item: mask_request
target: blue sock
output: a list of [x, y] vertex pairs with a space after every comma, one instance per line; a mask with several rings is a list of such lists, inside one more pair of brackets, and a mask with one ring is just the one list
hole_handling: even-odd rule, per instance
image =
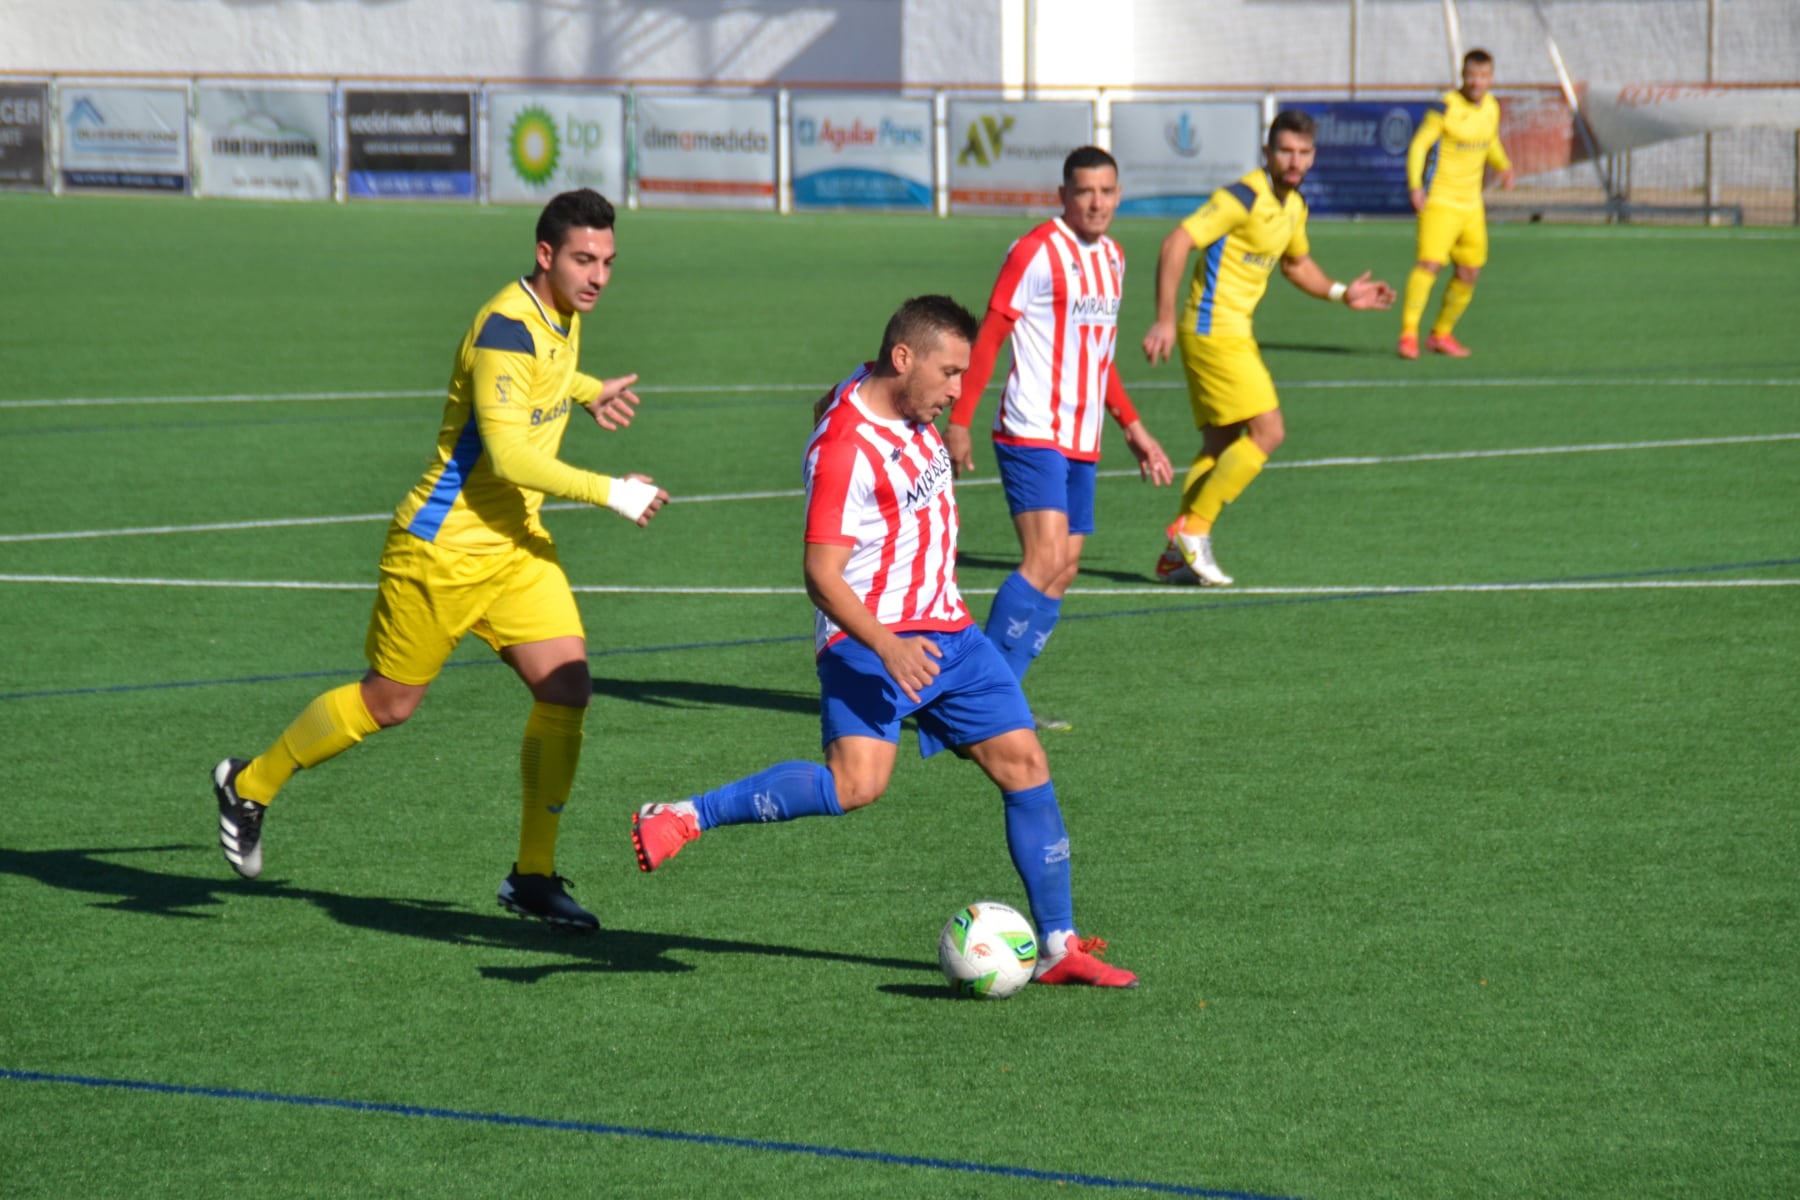
[[1018, 672], [1020, 679], [1033, 660], [1041, 654], [1059, 619], [1062, 605], [1062, 597], [1053, 599], [1045, 595], [1034, 616], [1030, 631], [1029, 657], [1026, 661], [1025, 668]]
[[1040, 646], [1034, 631], [1042, 606], [1054, 603], [1016, 571], [1006, 578], [998, 589], [991, 606], [984, 632], [999, 651], [1017, 678], [1023, 678]]
[[834, 779], [829, 769], [819, 764], [801, 761], [787, 761], [694, 798], [702, 831], [718, 826], [760, 822], [784, 821], [812, 815], [844, 815], [837, 799]]
[[1053, 931], [1074, 929], [1068, 837], [1051, 781], [1037, 787], [1014, 792], [1003, 792], [1005, 823], [1009, 851], [1025, 890], [1040, 943]]

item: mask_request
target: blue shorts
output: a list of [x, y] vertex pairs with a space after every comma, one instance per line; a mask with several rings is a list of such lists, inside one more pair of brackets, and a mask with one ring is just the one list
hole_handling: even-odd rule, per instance
[[1025, 511], [1052, 510], [1067, 513], [1070, 534], [1088, 535], [1094, 533], [1096, 462], [1071, 460], [1055, 449], [1035, 446], [1020, 446], [994, 442], [994, 451], [1010, 512], [1014, 517]]
[[828, 746], [841, 736], [867, 736], [897, 744], [902, 720], [911, 715], [917, 720], [921, 758], [928, 757], [946, 748], [972, 745], [1021, 728], [1034, 728], [1033, 717], [1018, 681], [979, 625], [951, 633], [929, 632], [901, 634], [906, 637], [927, 636], [940, 648], [939, 673], [916, 704], [909, 700], [875, 653], [852, 638], [842, 638], [818, 657], [817, 669], [821, 684], [822, 745]]

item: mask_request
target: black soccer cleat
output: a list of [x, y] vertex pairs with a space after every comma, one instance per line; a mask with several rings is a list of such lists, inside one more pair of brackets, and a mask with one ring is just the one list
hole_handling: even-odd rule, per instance
[[212, 782], [219, 809], [219, 837], [225, 858], [236, 872], [246, 878], [256, 878], [262, 871], [261, 832], [263, 818], [268, 805], [242, 798], [236, 791], [235, 779], [248, 763], [244, 760], [228, 758], [219, 763], [212, 772]]
[[496, 897], [500, 906], [518, 915], [543, 921], [553, 928], [575, 932], [591, 933], [600, 930], [597, 918], [574, 901], [568, 894], [565, 886], [569, 881], [559, 875], [521, 875], [516, 868], [503, 880]]

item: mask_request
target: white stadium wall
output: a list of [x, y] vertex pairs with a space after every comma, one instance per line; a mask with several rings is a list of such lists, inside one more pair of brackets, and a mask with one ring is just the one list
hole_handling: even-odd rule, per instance
[[1000, 82], [1000, 5], [953, 0], [680, 0], [669, 2], [535, 0], [0, 0], [0, 72], [418, 76], [472, 78], [876, 81], [917, 83]]

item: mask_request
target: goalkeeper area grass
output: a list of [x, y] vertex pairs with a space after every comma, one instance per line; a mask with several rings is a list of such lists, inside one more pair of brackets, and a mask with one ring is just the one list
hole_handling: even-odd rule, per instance
[[[937, 930], [958, 906], [989, 897], [1022, 907], [993, 787], [951, 755], [920, 763], [909, 731], [887, 796], [848, 818], [714, 831], [654, 876], [635, 870], [628, 814], [819, 749], [810, 608], [800, 588], [800, 459], [813, 399], [867, 356], [901, 299], [946, 291], [979, 312], [1005, 249], [1033, 220], [622, 212], [613, 282], [583, 331], [588, 372], [642, 375], [639, 419], [618, 435], [572, 422], [564, 457], [595, 470], [648, 472], [676, 498], [648, 529], [560, 505], [547, 518], [585, 612], [597, 690], [558, 861], [604, 932], [557, 937], [495, 907], [515, 850], [524, 688], [475, 638], [462, 645], [413, 720], [294, 780], [268, 813], [263, 878], [240, 881], [219, 856], [209, 768], [262, 750], [318, 691], [356, 678], [384, 522], [431, 452], [453, 352], [478, 306], [531, 263], [532, 211], [414, 204], [297, 205], [1, 195], [0, 592], [10, 633], [0, 659], [0, 907], [0, 1156], [10, 1197], [594, 1194], [852, 1196], [1155, 1194], [1254, 1198], [1771, 1196], [1800, 1192], [1795, 780], [1800, 777], [1800, 366], [1792, 232], [1502, 226], [1460, 336], [1475, 358], [1397, 360], [1397, 314], [1354, 314], [1274, 282], [1256, 321], [1290, 438], [1215, 531], [1229, 590], [1167, 590], [1150, 581], [1177, 495], [1140, 482], [1111, 429], [1084, 571], [1026, 688], [1037, 708], [1075, 723], [1046, 742], [1072, 839], [1077, 921], [1144, 981], [1134, 993], [1032, 987], [999, 1005], [953, 1001], [934, 962]], [[1119, 355], [1126, 386], [1180, 471], [1198, 447], [1178, 369], [1142, 361], [1162, 221], [1117, 224], [1129, 261]], [[962, 484], [962, 583], [979, 618], [1018, 553], [985, 438]], [[1407, 278], [1411, 225], [1314, 222], [1313, 254], [1335, 277]]]

